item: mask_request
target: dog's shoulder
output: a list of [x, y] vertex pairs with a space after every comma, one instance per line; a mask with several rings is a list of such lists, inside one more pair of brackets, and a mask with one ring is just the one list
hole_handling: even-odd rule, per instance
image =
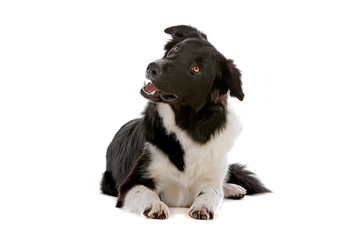
[[184, 113], [176, 113], [170, 105], [161, 103], [156, 107], [163, 125], [166, 130], [167, 134], [175, 134], [177, 138], [184, 146], [189, 145], [189, 147], [196, 146], [196, 145], [203, 146], [210, 144], [219, 144], [224, 140], [228, 139], [229, 140], [224, 142], [232, 142], [240, 132], [242, 127], [238, 119], [238, 116], [234, 113], [230, 107], [226, 109], [208, 109], [208, 113], [202, 113], [203, 117], [202, 118], [189, 116]]

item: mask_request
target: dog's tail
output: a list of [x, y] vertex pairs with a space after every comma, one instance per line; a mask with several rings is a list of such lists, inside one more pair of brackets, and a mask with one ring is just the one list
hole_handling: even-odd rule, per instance
[[246, 165], [234, 164], [229, 165], [229, 166], [227, 183], [231, 183], [239, 185], [246, 189], [247, 193], [245, 194], [250, 195], [260, 193], [272, 192], [270, 190], [265, 187], [261, 181], [257, 178], [255, 174], [245, 169]]
[[103, 177], [101, 181], [101, 190], [103, 194], [105, 194], [113, 196], [118, 196], [118, 193], [116, 188], [116, 184], [111, 172], [107, 171], [105, 171], [103, 175]]

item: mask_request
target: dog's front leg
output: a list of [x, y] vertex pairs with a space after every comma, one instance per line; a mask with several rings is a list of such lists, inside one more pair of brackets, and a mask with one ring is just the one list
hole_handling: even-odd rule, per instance
[[142, 185], [137, 185], [130, 189], [126, 194], [124, 201], [124, 209], [129, 211], [141, 213], [145, 215], [146, 217], [154, 219], [167, 219], [169, 216], [169, 209], [167, 205], [162, 202], [157, 194], [149, 188]]
[[196, 219], [200, 219], [204, 220], [213, 219], [215, 211], [216, 211], [220, 204], [223, 198], [223, 192], [222, 188], [214, 187], [210, 187], [201, 191], [190, 208], [189, 214], [192, 218]]

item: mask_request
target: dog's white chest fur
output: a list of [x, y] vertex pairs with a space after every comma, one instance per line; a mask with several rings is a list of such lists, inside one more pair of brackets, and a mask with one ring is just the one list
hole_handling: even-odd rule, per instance
[[221, 190], [227, 171], [227, 153], [233, 145], [234, 141], [240, 130], [240, 125], [235, 115], [230, 110], [228, 113], [226, 126], [211, 137], [209, 141], [204, 144], [200, 144], [193, 141], [186, 132], [178, 127], [175, 123], [175, 114], [168, 104], [159, 103], [157, 109], [163, 120], [164, 126], [169, 134], [173, 132], [181, 145], [184, 152], [184, 161], [185, 167], [184, 171], [179, 171], [177, 167], [172, 163], [164, 153], [155, 146], [150, 143], [146, 143], [146, 146], [152, 155], [152, 161], [149, 167], [149, 176], [154, 180], [157, 192], [160, 196], [162, 201], [171, 206], [178, 207], [190, 206], [203, 188], [209, 185], [216, 186]]

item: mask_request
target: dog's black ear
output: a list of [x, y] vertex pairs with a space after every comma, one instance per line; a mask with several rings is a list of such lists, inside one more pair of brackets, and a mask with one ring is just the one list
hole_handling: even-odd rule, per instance
[[240, 70], [237, 68], [233, 61], [228, 59], [223, 63], [222, 70], [222, 75], [221, 77], [223, 81], [225, 81], [230, 91], [230, 96], [238, 98], [241, 102], [244, 98], [244, 95], [242, 87], [241, 74]]
[[207, 40], [207, 38], [206, 34], [205, 34], [193, 27], [184, 25], [179, 25], [177, 26], [173, 26], [165, 29], [164, 32], [171, 35], [172, 39], [168, 42], [166, 44], [164, 47], [165, 53], [165, 57], [171, 49], [178, 43], [188, 38], [196, 38], [200, 39]]
[[176, 26], [173, 26], [165, 29], [164, 32], [171, 35], [174, 41], [175, 40], [183, 40], [187, 38], [198, 38], [207, 40], [207, 38], [206, 34], [205, 34], [193, 27], [184, 25], [180, 25]]

